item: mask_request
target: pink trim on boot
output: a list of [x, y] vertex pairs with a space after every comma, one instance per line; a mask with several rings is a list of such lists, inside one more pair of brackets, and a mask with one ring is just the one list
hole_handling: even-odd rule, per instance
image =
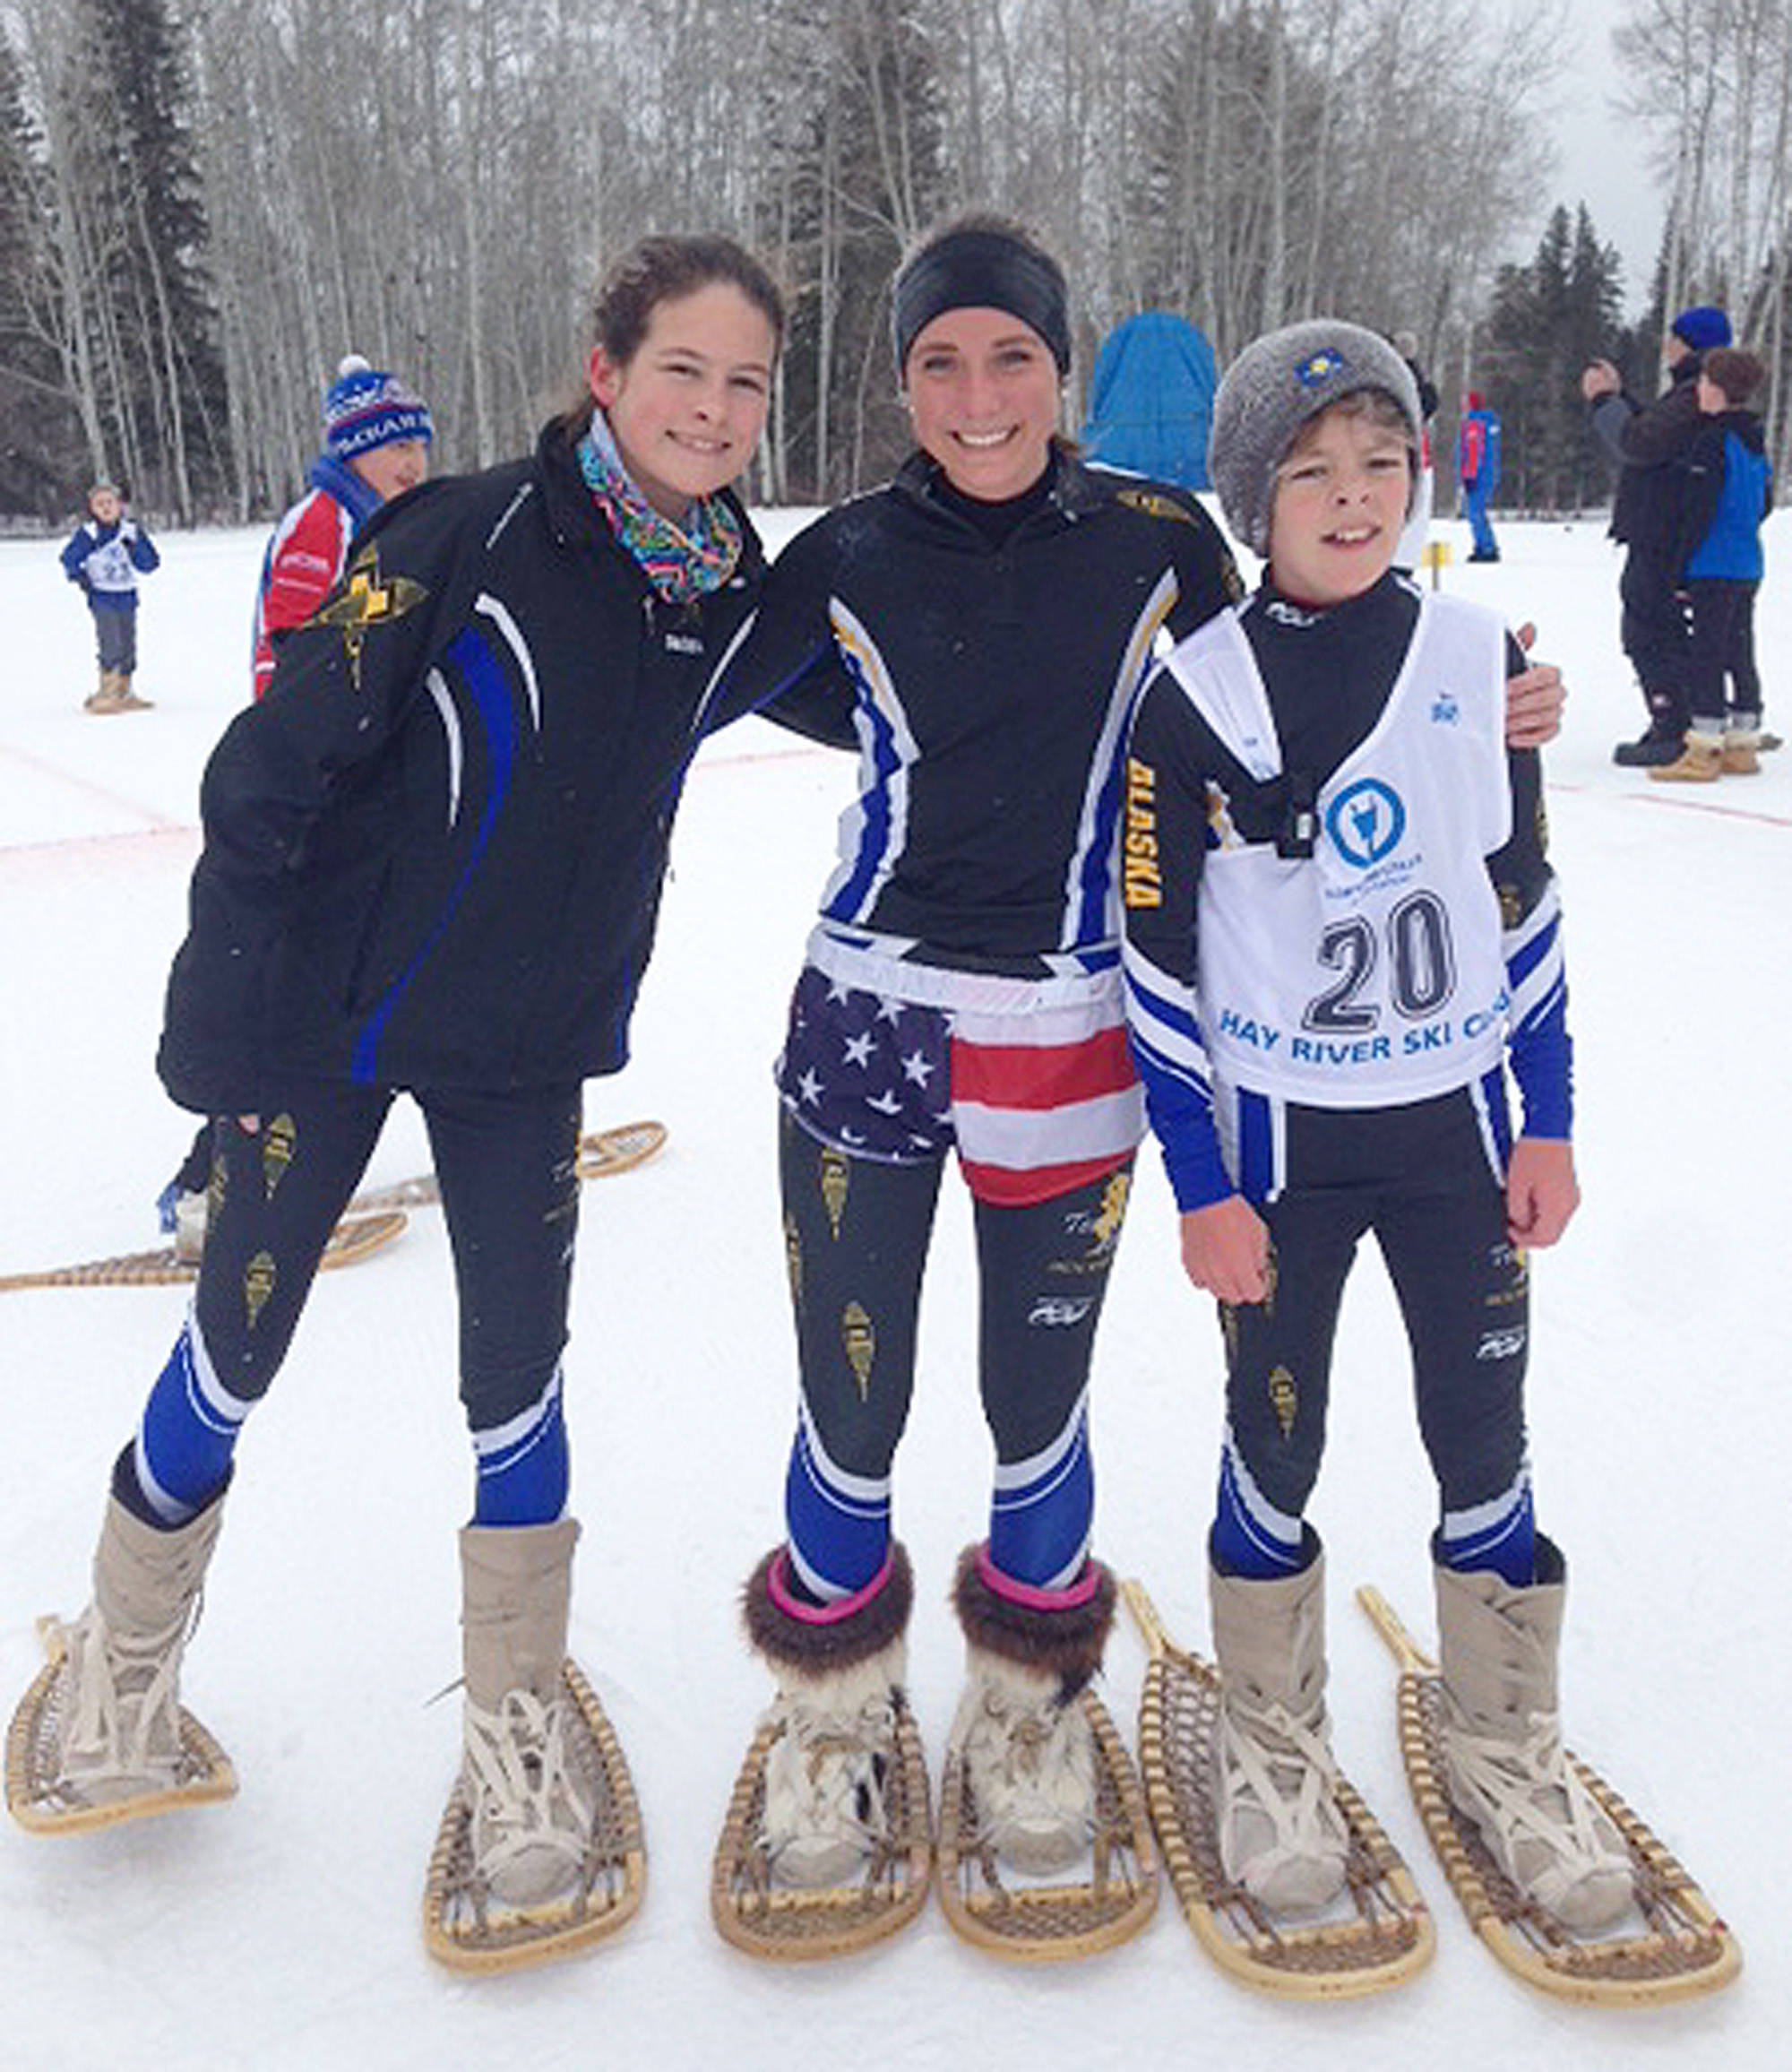
[[1083, 1574], [1076, 1583], [1064, 1590], [1045, 1590], [1021, 1582], [1000, 1572], [991, 1562], [986, 1542], [978, 1548], [976, 1558], [979, 1579], [997, 1597], [1035, 1611], [1055, 1612], [1077, 1609], [1088, 1603], [1099, 1592], [1103, 1574], [1098, 1563], [1086, 1561]]
[[816, 1626], [832, 1625], [854, 1616], [870, 1603], [888, 1584], [893, 1563], [893, 1552], [886, 1554], [885, 1561], [870, 1582], [850, 1595], [819, 1607], [802, 1601], [792, 1593], [788, 1580], [788, 1549], [780, 1549], [773, 1559], [767, 1576], [768, 1594], [780, 1611], [800, 1623]]

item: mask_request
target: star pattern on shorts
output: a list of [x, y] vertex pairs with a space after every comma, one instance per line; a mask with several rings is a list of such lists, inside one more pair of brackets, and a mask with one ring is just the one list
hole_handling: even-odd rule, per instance
[[936, 1012], [845, 984], [812, 970], [798, 983], [779, 1077], [785, 1097], [823, 1140], [874, 1156], [909, 1158], [938, 1148], [950, 1138], [945, 1124], [950, 1097], [946, 1017]]

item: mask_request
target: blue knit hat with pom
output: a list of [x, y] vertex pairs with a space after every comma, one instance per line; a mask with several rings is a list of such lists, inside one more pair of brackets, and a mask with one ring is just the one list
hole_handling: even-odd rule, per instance
[[396, 376], [373, 368], [365, 358], [352, 353], [340, 360], [337, 377], [325, 393], [323, 410], [323, 445], [326, 452], [342, 462], [392, 442], [415, 440], [429, 443], [434, 436], [430, 411], [422, 399]]
[[1675, 318], [1671, 326], [1672, 333], [1692, 350], [1698, 351], [1729, 346], [1733, 341], [1731, 326], [1726, 312], [1713, 306], [1692, 306], [1684, 310]]

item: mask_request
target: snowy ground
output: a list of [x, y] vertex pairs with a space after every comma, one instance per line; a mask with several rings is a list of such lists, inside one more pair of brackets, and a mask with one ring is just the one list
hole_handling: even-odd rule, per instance
[[[1331, 1549], [1334, 1731], [1341, 1757], [1411, 1861], [1439, 1919], [1437, 1962], [1415, 1985], [1373, 2001], [1309, 2008], [1252, 1997], [1210, 1967], [1172, 1904], [1123, 1952], [1051, 1972], [1010, 1970], [957, 1944], [936, 1910], [881, 1953], [822, 1968], [761, 1969], [719, 1941], [706, 1913], [710, 1848], [765, 1684], [737, 1636], [733, 1601], [750, 1562], [775, 1538], [795, 1394], [774, 1187], [770, 1061], [843, 794], [842, 767], [764, 729], [714, 744], [693, 778], [632, 1068], [587, 1092], [590, 1122], [659, 1115], [671, 1143], [651, 1167], [587, 1187], [568, 1381], [581, 1550], [573, 1638], [633, 1759], [652, 1852], [644, 1912], [615, 1943], [569, 1964], [475, 1984], [434, 1968], [418, 1931], [422, 1873], [457, 1747], [457, 1601], [454, 1532], [470, 1501], [446, 1246], [435, 1211], [375, 1261], [321, 1282], [285, 1373], [250, 1425], [185, 1688], [237, 1761], [242, 1796], [230, 1807], [61, 1842], [0, 1833], [0, 2060], [44, 2068], [353, 2068], [780, 2067], [814, 2059], [921, 2067], [1391, 2066], [1761, 2068], [1791, 2063], [1784, 1733], [1792, 1697], [1786, 1610], [1766, 1576], [1782, 1516], [1791, 1132], [1785, 1049], [1792, 994], [1792, 755], [1690, 797], [1612, 767], [1608, 749], [1641, 715], [1615, 646], [1615, 554], [1595, 526], [1504, 525], [1502, 565], [1451, 570], [1450, 585], [1534, 619], [1574, 688], [1563, 740], [1549, 754], [1554, 844], [1570, 915], [1586, 1207], [1560, 1250], [1539, 1262], [1531, 1410], [1540, 1513], [1575, 1563], [1565, 1672], [1570, 1734], [1653, 1820], [1739, 1930], [1748, 1965], [1728, 1993], [1687, 2007], [1621, 2016], [1546, 2003], [1508, 1979], [1474, 1943], [1423, 1843], [1394, 1748], [1391, 1664], [1348, 1597], [1374, 1577], [1427, 1636], [1429, 1490], [1386, 1281], [1367, 1256], [1348, 1301], [1327, 1467], [1314, 1511]], [[89, 621], [45, 543], [0, 542], [0, 1271], [152, 1243], [151, 1202], [189, 1135], [151, 1068], [165, 970], [180, 932], [202, 757], [246, 690], [258, 534], [168, 536], [143, 608], [143, 715], [89, 720]], [[108, 1465], [180, 1320], [179, 1289], [0, 1294], [0, 1701], [34, 1673], [33, 1615], [79, 1609]], [[1212, 1316], [1176, 1272], [1168, 1194], [1148, 1152], [1098, 1354], [1098, 1549], [1150, 1582], [1174, 1631], [1205, 1645], [1200, 1551], [1216, 1461], [1219, 1362]], [[935, 1763], [955, 1696], [961, 1646], [942, 1601], [955, 1550], [981, 1529], [988, 1455], [974, 1399], [968, 1218], [950, 1187], [927, 1297], [918, 1407], [898, 1472], [898, 1512], [920, 1582], [911, 1683]], [[1772, 531], [1762, 644], [1770, 705], [1791, 732], [1792, 520]], [[1130, 1734], [1142, 1656], [1124, 1629], [1110, 1649], [1108, 1696]], [[396, 1115], [373, 1172], [392, 1179], [426, 1163], [415, 1117]], [[332, 1434], [374, 1404], [377, 1439], [344, 1460]]]

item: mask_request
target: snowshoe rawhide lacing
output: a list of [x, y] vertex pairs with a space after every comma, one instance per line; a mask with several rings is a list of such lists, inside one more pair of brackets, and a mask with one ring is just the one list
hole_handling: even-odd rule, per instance
[[1399, 1662], [1399, 1725], [1402, 1756], [1415, 1801], [1443, 1868], [1472, 1926], [1499, 1961], [1526, 1982], [1554, 1996], [1591, 2004], [1646, 2004], [1697, 1996], [1727, 1984], [1740, 1969], [1741, 1953], [1736, 1939], [1689, 1876], [1642, 1821], [1593, 1770], [1570, 1754], [1567, 1759], [1624, 1840], [1633, 1865], [1638, 1933], [1581, 1937], [1521, 1892], [1496, 1867], [1475, 1824], [1448, 1799], [1443, 1740], [1445, 1699], [1438, 1666], [1419, 1650], [1381, 1594], [1366, 1585], [1357, 1598]]
[[920, 1737], [903, 1693], [891, 1692], [891, 1750], [881, 1777], [882, 1834], [847, 1878], [837, 1884], [805, 1885], [780, 1881], [765, 1828], [768, 1766], [778, 1745], [792, 1729], [788, 1707], [774, 1707], [761, 1723], [738, 1774], [711, 1866], [711, 1912], [719, 1931], [730, 1944], [754, 1955], [780, 1962], [824, 1958], [857, 1951], [897, 1931], [916, 1916], [925, 1901], [933, 1860], [928, 1777]]
[[1335, 1797], [1349, 1836], [1343, 1894], [1328, 1914], [1291, 1927], [1279, 1922], [1244, 1887], [1228, 1878], [1220, 1859], [1213, 1791], [1223, 1690], [1217, 1668], [1170, 1643], [1148, 1595], [1137, 1582], [1128, 1581], [1122, 1593], [1150, 1650], [1140, 1713], [1140, 1754], [1148, 1802], [1172, 1884], [1197, 1939], [1225, 1972], [1260, 1990], [1290, 1998], [1340, 1998], [1370, 1993], [1398, 1984], [1425, 1967], [1434, 1950], [1434, 1924], [1400, 1856], [1345, 1776], [1335, 1777]]
[[45, 1617], [37, 1626], [48, 1659], [15, 1710], [6, 1740], [6, 1793], [9, 1810], [24, 1828], [41, 1834], [73, 1834], [232, 1797], [238, 1788], [233, 1767], [219, 1743], [194, 1715], [177, 1703], [178, 1749], [161, 1784], [109, 1796], [99, 1782], [87, 1784], [60, 1775], [63, 1710], [75, 1700], [71, 1674], [71, 1635], [61, 1620]]
[[1156, 1910], [1159, 1878], [1143, 1795], [1136, 1770], [1107, 1710], [1086, 1688], [1073, 1699], [1089, 1734], [1096, 1774], [1091, 1842], [1074, 1875], [1027, 1876], [1002, 1862], [996, 1836], [982, 1833], [979, 1809], [961, 1751], [949, 1750], [942, 1787], [938, 1866], [941, 1903], [952, 1929], [966, 1940], [1012, 1960], [1037, 1962], [1077, 1958], [1113, 1947], [1138, 1933]]
[[508, 1904], [495, 1895], [481, 1874], [473, 1846], [477, 1785], [462, 1772], [450, 1795], [430, 1862], [424, 1905], [426, 1942], [431, 1955], [452, 1969], [485, 1973], [515, 1969], [565, 1955], [616, 1932], [638, 1911], [644, 1891], [646, 1855], [640, 1810], [625, 1758], [600, 1702], [570, 1657], [563, 1665], [559, 1703], [562, 1759], [574, 1774], [579, 1801], [591, 1809], [589, 1838], [573, 1889], [536, 1904]]

